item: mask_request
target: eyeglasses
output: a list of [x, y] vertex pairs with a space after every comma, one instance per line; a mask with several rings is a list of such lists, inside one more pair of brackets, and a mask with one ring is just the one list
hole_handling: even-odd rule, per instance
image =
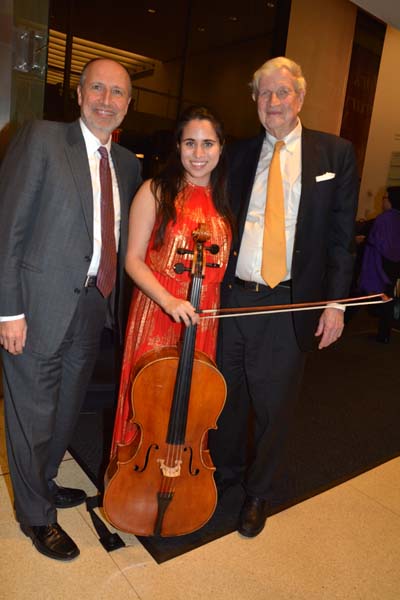
[[258, 97], [268, 101], [271, 99], [273, 94], [281, 101], [285, 100], [287, 98], [294, 93], [296, 93], [294, 90], [283, 87], [279, 88], [275, 91], [267, 90], [263, 90], [258, 93]]

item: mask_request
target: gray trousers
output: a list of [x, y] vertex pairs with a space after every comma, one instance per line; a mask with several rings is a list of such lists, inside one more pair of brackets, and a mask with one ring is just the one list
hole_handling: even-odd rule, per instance
[[[82, 290], [75, 314], [60, 346], [54, 354], [47, 356], [37, 354], [28, 348], [20, 355], [14, 356], [2, 349], [7, 453], [14, 494], [14, 503], [17, 520], [27, 525], [48, 525], [58, 520], [53, 500], [54, 478], [70, 441], [96, 361], [100, 339], [106, 316], [107, 302], [95, 288]], [[29, 316], [27, 320], [29, 337]]]

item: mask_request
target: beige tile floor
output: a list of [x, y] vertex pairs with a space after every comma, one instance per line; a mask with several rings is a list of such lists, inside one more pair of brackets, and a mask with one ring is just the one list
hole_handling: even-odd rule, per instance
[[[270, 518], [264, 531], [255, 539], [246, 539], [234, 533], [159, 566], [134, 536], [122, 535], [128, 547], [107, 554], [98, 541], [84, 507], [60, 511], [58, 520], [79, 545], [82, 554], [69, 564], [48, 559], [35, 551], [29, 539], [22, 534], [13, 518], [11, 489], [6, 460], [2, 419], [0, 414], [0, 600], [13, 600], [242, 600], [400, 600], [400, 457]], [[59, 477], [60, 483], [83, 488], [91, 495], [95, 492], [93, 485], [72, 458], [67, 455], [62, 465]]]

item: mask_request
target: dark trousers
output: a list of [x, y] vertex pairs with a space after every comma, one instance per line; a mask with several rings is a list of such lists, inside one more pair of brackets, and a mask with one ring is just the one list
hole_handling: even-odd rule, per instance
[[[210, 431], [209, 442], [212, 457], [217, 470], [217, 478], [220, 482], [243, 480], [247, 494], [254, 495], [267, 499], [271, 496], [274, 482], [286, 450], [286, 445], [305, 361], [305, 354], [299, 350], [294, 333], [291, 313], [270, 315], [263, 315], [221, 319], [218, 352], [218, 362], [227, 384], [227, 401], [218, 422], [218, 431]], [[279, 286], [273, 290], [266, 288], [262, 291], [257, 292], [234, 285], [230, 302], [231, 306], [257, 306], [290, 303], [290, 289]], [[246, 456], [248, 447], [249, 413], [253, 413], [252, 426], [253, 442], [250, 458]]]
[[[55, 485], [53, 481], [72, 435], [94, 366], [98, 351], [100, 336], [105, 322], [107, 302], [94, 287], [82, 291], [75, 314], [61, 345], [55, 353], [49, 356], [44, 356], [28, 350], [16, 357], [2, 350], [7, 451], [17, 519], [22, 523], [33, 525], [47, 525], [57, 520], [52, 494]], [[29, 337], [29, 316], [27, 320]]]

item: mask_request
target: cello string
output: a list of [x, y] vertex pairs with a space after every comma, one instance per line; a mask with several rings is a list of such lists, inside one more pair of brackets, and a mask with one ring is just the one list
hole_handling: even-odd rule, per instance
[[[186, 336], [187, 342], [185, 350], [186, 354], [186, 370], [185, 377], [182, 378], [184, 387], [183, 392], [183, 396], [181, 397], [180, 408], [181, 411], [179, 415], [181, 424], [183, 426], [183, 416], [186, 425], [187, 420], [192, 380], [193, 370], [194, 366], [195, 346], [197, 330], [197, 325], [190, 325], [186, 332]], [[193, 286], [191, 297], [191, 302], [196, 309], [198, 309], [200, 299], [202, 283], [201, 277], [196, 276], [193, 280]], [[185, 431], [181, 431], [181, 436], [184, 437]], [[184, 439], [179, 439], [180, 443], [184, 443]]]
[[[185, 336], [186, 346], [185, 350], [186, 358], [186, 372], [182, 378], [184, 388], [181, 395], [179, 405], [179, 419], [180, 427], [178, 444], [175, 456], [176, 461], [181, 461], [181, 464], [176, 463], [178, 469], [183, 467], [183, 450], [186, 439], [187, 422], [189, 414], [189, 408], [195, 356], [195, 346], [197, 330], [197, 325], [191, 325], [185, 332]], [[196, 253], [195, 251], [196, 263], [192, 278], [192, 286], [190, 298], [190, 302], [196, 310], [199, 310], [201, 294], [203, 275], [203, 267], [205, 258], [204, 253], [204, 242], [196, 242]]]
[[[182, 468], [178, 461], [182, 461], [183, 452], [182, 437], [185, 432], [183, 429], [185, 413], [186, 410], [186, 420], [187, 422], [189, 397], [190, 397], [191, 377], [189, 382], [188, 369], [184, 367], [184, 373], [180, 372], [180, 377], [175, 381], [174, 397], [177, 403], [174, 407], [172, 422], [171, 440], [168, 444], [166, 463], [169, 468]], [[190, 328], [185, 330], [183, 345], [182, 345], [178, 368], [179, 369], [182, 360], [190, 361], [193, 365], [196, 326], [190, 326]], [[192, 291], [190, 300], [195, 307], [199, 307], [199, 302], [201, 291], [201, 277], [195, 275], [192, 280]], [[175, 486], [175, 482], [173, 477], [162, 477], [165, 483], [162, 488], [171, 493]], [[189, 352], [193, 352], [193, 356], [188, 356]]]
[[[184, 340], [178, 365], [177, 380], [175, 381], [173, 401], [173, 412], [171, 428], [167, 434], [168, 438], [167, 443], [166, 463], [169, 468], [182, 468], [183, 445], [185, 441], [193, 370], [194, 366], [194, 357], [197, 326], [190, 326], [190, 329], [185, 330]], [[199, 308], [203, 275], [204, 259], [204, 241], [196, 240], [196, 246], [194, 256], [195, 263], [192, 272], [192, 285], [190, 301], [196, 310]], [[167, 476], [162, 475], [161, 490], [163, 491], [172, 492], [175, 487], [175, 477]], [[186, 363], [182, 365], [182, 360]], [[190, 365], [187, 364], [190, 359]], [[191, 369], [187, 368], [191, 365]], [[180, 465], [178, 461], [182, 461]]]

